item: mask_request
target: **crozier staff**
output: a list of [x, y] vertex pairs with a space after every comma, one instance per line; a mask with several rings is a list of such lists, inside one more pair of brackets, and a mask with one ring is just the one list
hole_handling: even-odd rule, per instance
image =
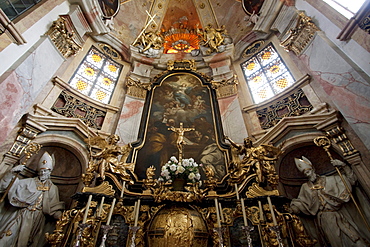
[[[290, 206], [292, 211], [295, 213], [301, 212], [308, 215], [316, 215], [318, 224], [325, 236], [332, 246], [368, 246], [365, 241], [360, 235], [355, 223], [340, 212], [342, 205], [350, 201], [350, 191], [347, 191], [346, 187], [338, 174], [336, 174], [329, 176], [320, 176], [316, 174], [311, 162], [307, 158], [303, 157], [300, 159], [296, 158], [295, 161], [298, 170], [302, 172], [308, 177], [309, 181], [302, 185], [297, 199], [293, 199]], [[345, 165], [342, 161], [336, 160], [331, 160], [332, 165], [336, 167], [342, 167], [345, 172], [341, 175], [347, 184], [352, 186], [356, 181], [356, 177], [351, 168]]]

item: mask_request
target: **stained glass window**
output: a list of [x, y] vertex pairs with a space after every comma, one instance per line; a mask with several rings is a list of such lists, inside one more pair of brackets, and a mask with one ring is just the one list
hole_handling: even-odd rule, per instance
[[253, 97], [254, 103], [259, 103], [264, 101], [283, 91], [294, 83], [295, 81], [293, 77], [288, 69], [271, 43], [255, 55], [245, 62], [241, 64], [247, 83]]
[[96, 48], [92, 47], [79, 66], [74, 75], [69, 82], [72, 87], [85, 95], [89, 96], [95, 100], [108, 104], [111, 98], [113, 92], [121, 70], [122, 69], [122, 65], [116, 62], [109, 57], [103, 54], [99, 51]]

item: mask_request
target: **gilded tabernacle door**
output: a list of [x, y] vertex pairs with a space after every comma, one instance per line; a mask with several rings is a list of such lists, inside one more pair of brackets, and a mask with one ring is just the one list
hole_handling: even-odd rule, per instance
[[162, 166], [166, 164], [172, 156], [186, 159], [193, 158], [197, 163], [202, 165], [201, 174], [206, 170], [210, 170], [214, 173], [214, 177], [219, 181], [223, 179], [227, 173], [227, 153], [225, 148], [220, 145], [220, 136], [222, 136], [217, 103], [214, 93], [210, 87], [210, 83], [205, 82], [203, 78], [194, 73], [186, 72], [178, 72], [165, 75], [160, 78], [154, 83], [151, 91], [148, 95], [147, 102], [147, 113], [144, 113], [142, 121], [145, 126], [140, 134], [141, 142], [137, 144], [134, 150], [135, 173], [139, 180], [146, 178], [146, 171], [148, 167], [153, 166], [156, 168], [156, 177], [159, 177]]

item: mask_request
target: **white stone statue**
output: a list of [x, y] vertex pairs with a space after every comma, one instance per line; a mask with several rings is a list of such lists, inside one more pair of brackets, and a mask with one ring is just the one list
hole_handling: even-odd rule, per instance
[[[5, 201], [11, 205], [8, 208], [2, 207], [0, 217], [0, 246], [12, 247], [39, 246], [38, 243], [44, 235], [43, 229], [45, 224], [45, 215], [50, 215], [59, 220], [64, 208], [64, 203], [59, 201], [59, 194], [57, 186], [52, 183], [50, 176], [54, 166], [53, 158], [46, 151], [38, 162], [38, 177], [21, 179], [16, 178], [7, 195], [9, 202]], [[20, 165], [15, 167], [0, 180], [0, 193], [5, 191], [16, 174], [24, 169], [24, 165]]]
[[[318, 176], [315, 172], [311, 162], [303, 156], [302, 159], [295, 158], [296, 167], [307, 176], [309, 181], [302, 185], [298, 198], [292, 200], [290, 207], [294, 213], [303, 213], [307, 215], [313, 215], [317, 217], [317, 224], [326, 239], [332, 247], [343, 246], [368, 246], [367, 240], [360, 236], [358, 229], [358, 223], [347, 217], [340, 210], [343, 205], [350, 201], [350, 195], [345, 186], [342, 180], [338, 174], [327, 176]], [[342, 173], [343, 177], [352, 192], [352, 186], [356, 181], [356, 177], [351, 168], [345, 165], [342, 161], [336, 160], [331, 160], [332, 166], [342, 167], [344, 171]]]

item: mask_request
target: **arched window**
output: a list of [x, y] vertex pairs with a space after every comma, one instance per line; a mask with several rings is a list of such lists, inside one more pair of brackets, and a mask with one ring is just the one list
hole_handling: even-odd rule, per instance
[[88, 96], [95, 100], [103, 103], [108, 104], [110, 100], [121, 71], [123, 66], [102, 53], [94, 47], [92, 47], [87, 54], [77, 69], [74, 75], [69, 82], [72, 87], [77, 90], [83, 94]]
[[294, 83], [295, 81], [292, 75], [271, 43], [259, 52], [243, 63], [241, 65], [243, 71], [249, 88], [251, 92], [253, 99], [256, 104], [266, 100], [283, 91]]

